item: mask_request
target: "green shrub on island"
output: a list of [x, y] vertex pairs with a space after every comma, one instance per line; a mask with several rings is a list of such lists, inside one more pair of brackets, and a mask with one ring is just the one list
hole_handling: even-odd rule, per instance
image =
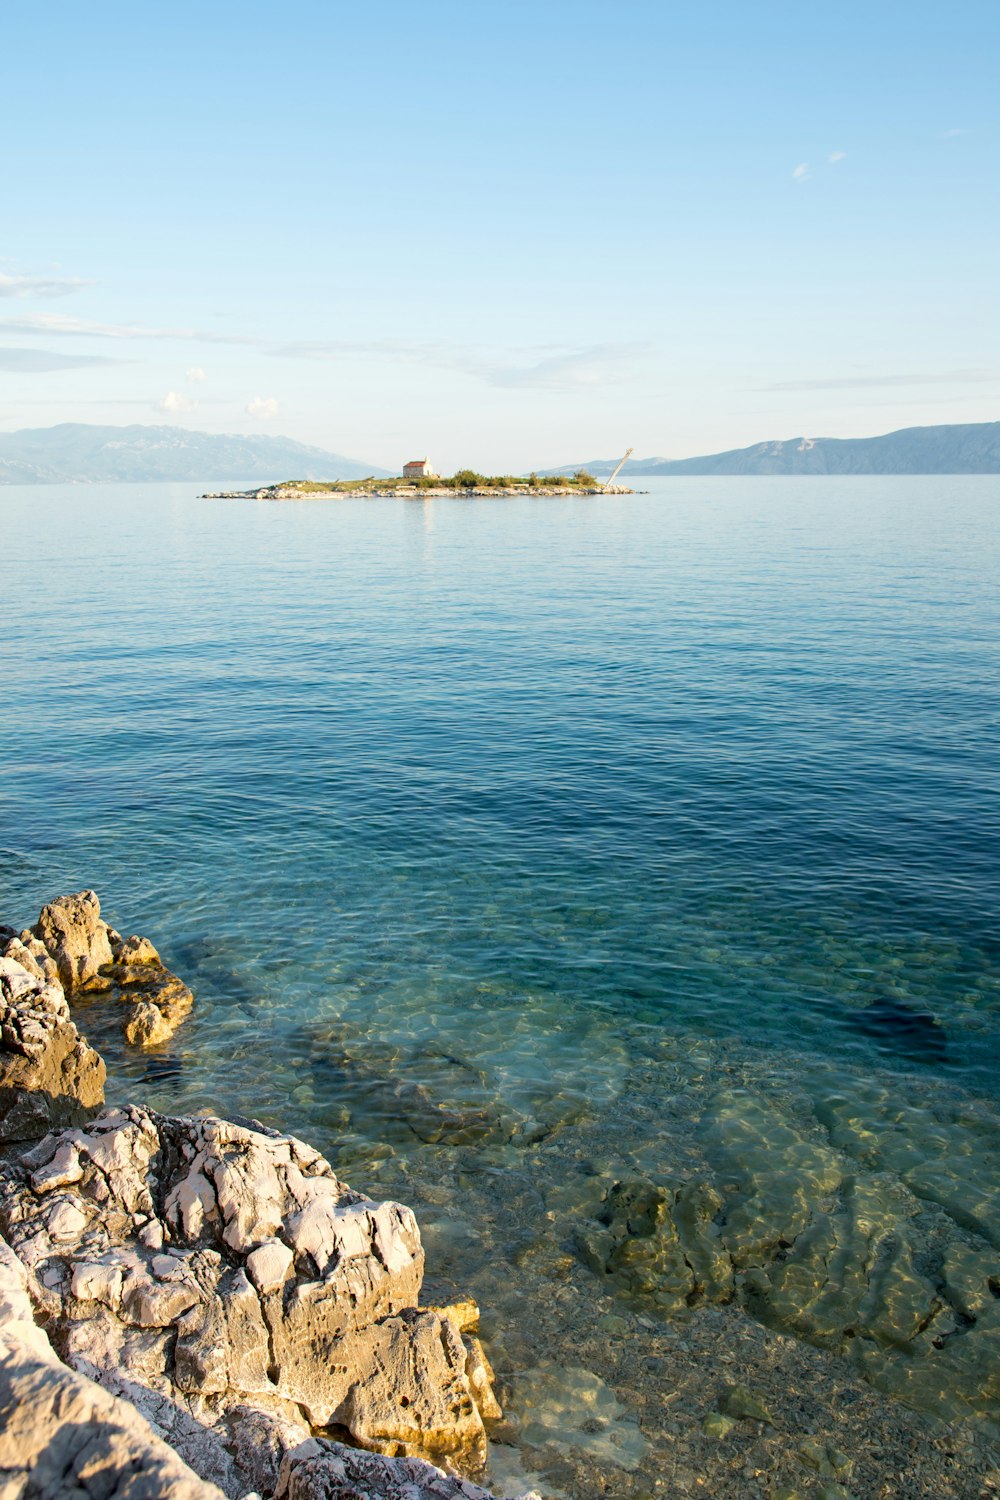
[[325, 494], [332, 491], [345, 492], [364, 490], [391, 482], [376, 479], [372, 476], [357, 480], [334, 480], [330, 481], [294, 480], [283, 482], [265, 487], [270, 491]]
[[414, 482], [420, 488], [490, 489], [545, 488], [600, 488], [599, 481], [586, 471], [581, 470], [570, 476], [541, 476], [534, 472], [527, 477], [507, 474], [494, 476], [484, 475], [470, 469], [461, 469], [449, 478], [422, 478]]

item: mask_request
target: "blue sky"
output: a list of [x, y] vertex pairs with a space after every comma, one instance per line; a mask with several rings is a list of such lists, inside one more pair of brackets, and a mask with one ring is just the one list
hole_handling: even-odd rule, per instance
[[150, 6], [56, 0], [5, 17], [0, 76], [4, 153], [0, 247], [0, 431], [61, 421], [171, 423], [214, 431], [280, 432], [388, 467], [425, 452], [442, 468], [514, 469], [613, 454], [625, 448], [679, 457], [774, 437], [871, 434], [907, 425], [1000, 418], [998, 298], [1000, 9], [995, 0], [820, 5], [512, 0], [500, 5], [386, 0]]

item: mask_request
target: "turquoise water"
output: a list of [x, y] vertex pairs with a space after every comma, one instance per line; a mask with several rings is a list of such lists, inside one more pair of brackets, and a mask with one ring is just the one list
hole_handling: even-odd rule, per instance
[[[4, 707], [0, 748], [2, 921], [27, 922], [50, 895], [93, 885], [116, 926], [147, 933], [197, 993], [195, 1014], [161, 1053], [127, 1055], [99, 1005], [83, 1023], [112, 1063], [111, 1094], [139, 1093], [160, 1107], [238, 1109], [305, 1134], [366, 1188], [428, 1194], [488, 1159], [500, 1181], [593, 1130], [633, 1169], [689, 1140], [675, 1101], [700, 1088], [699, 1120], [719, 1120], [718, 1089], [737, 1075], [750, 1120], [776, 1077], [805, 1094], [793, 1112], [841, 1153], [854, 1150], [833, 1117], [866, 1132], [865, 1161], [948, 1214], [974, 1251], [1000, 1198], [994, 1131], [1000, 1030], [999, 541], [997, 481], [988, 478], [645, 480], [651, 494], [610, 498], [259, 503], [199, 500], [196, 485], [0, 489], [6, 547], [2, 600]], [[485, 1237], [489, 1204], [451, 1198], [426, 1231], [441, 1252]], [[649, 1105], [640, 1128], [621, 1106], [642, 1097]], [[543, 1209], [535, 1204], [517, 1222], [528, 1240]], [[618, 1169], [610, 1155], [593, 1169], [605, 1186]], [[732, 1173], [703, 1145], [702, 1165]], [[973, 1207], [955, 1207], [958, 1180]]]

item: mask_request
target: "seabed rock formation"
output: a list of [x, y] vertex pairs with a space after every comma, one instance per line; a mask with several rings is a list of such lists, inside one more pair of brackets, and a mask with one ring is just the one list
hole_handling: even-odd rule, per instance
[[702, 1304], [738, 1303], [762, 1325], [834, 1351], [878, 1387], [948, 1422], [976, 1414], [994, 1420], [1000, 1401], [1000, 1293], [997, 1276], [997, 1226], [975, 1210], [971, 1193], [958, 1208], [933, 1184], [915, 1182], [924, 1197], [888, 1172], [853, 1172], [840, 1154], [852, 1125], [838, 1120], [836, 1099], [829, 1104], [830, 1138], [823, 1140], [787, 1120], [782, 1126], [741, 1092], [729, 1098], [721, 1092], [713, 1102], [712, 1123], [701, 1135], [709, 1170], [699, 1175], [618, 1180], [606, 1193], [595, 1214], [577, 1228], [576, 1249], [587, 1266], [636, 1305], [667, 1314]]
[[93, 891], [47, 905], [33, 931], [2, 930], [0, 1034], [0, 1251], [0, 1491], [4, 1496], [241, 1497], [485, 1500], [488, 1494], [465, 1477], [480, 1471], [486, 1458], [485, 1420], [500, 1418], [489, 1364], [475, 1334], [476, 1304], [420, 1308], [424, 1250], [412, 1211], [395, 1202], [374, 1202], [341, 1183], [321, 1155], [300, 1141], [246, 1121], [167, 1117], [137, 1106], [102, 1111], [104, 1066], [70, 1020], [66, 994], [116, 987], [132, 1012], [145, 1004], [165, 1016], [180, 986], [144, 938], [123, 939], [103, 923]]

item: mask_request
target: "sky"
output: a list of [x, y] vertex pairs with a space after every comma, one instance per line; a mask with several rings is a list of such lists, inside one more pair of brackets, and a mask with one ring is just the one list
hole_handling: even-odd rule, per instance
[[284, 4], [50, 0], [7, 10], [0, 49], [0, 432], [61, 422], [171, 424], [207, 431], [284, 434], [389, 469], [426, 454], [438, 468], [510, 472], [621, 454], [680, 457], [792, 436], [866, 436], [906, 426], [1000, 419], [1000, 181], [1000, 7], [995, 0], [873, 0], [829, 6], [738, 0], [542, 0], [471, 4], [468, 0], [284, 0]]

